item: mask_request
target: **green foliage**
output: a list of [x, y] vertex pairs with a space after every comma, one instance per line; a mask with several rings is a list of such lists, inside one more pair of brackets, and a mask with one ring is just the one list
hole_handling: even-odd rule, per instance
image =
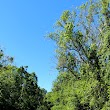
[[31, 74], [27, 72], [27, 67], [21, 67], [19, 68], [15, 66], [12, 66], [12, 62], [13, 58], [7, 57], [4, 54], [2, 50], [1, 49], [0, 56], [0, 75], [0, 110], [49, 110], [48, 102], [45, 99], [46, 91], [44, 89], [40, 89], [40, 88], [37, 83], [37, 78], [35, 74], [36, 73], [31, 73]]
[[91, 0], [81, 6], [78, 11], [65, 11], [62, 15], [60, 19], [57, 23], [56, 31], [53, 33], [51, 33], [49, 37], [56, 42], [57, 46], [57, 50], [56, 50], [58, 62], [57, 68], [59, 71], [59, 75], [53, 85], [53, 87], [52, 92], [48, 93], [47, 95], [47, 99], [52, 102], [53, 105], [51, 109], [54, 110], [110, 110], [110, 0]]
[[31, 74], [27, 72], [27, 66], [18, 68], [18, 67], [12, 65], [13, 61], [13, 57], [5, 56], [3, 50], [0, 51], [0, 109], [3, 110], [110, 110], [110, 0], [90, 0], [81, 6], [76, 10], [71, 12], [69, 11], [64, 11], [62, 15], [56, 24], [56, 31], [49, 34], [49, 38], [50, 38], [56, 42], [57, 46], [56, 50], [58, 62], [57, 68], [59, 72], [58, 78], [54, 81], [52, 91], [47, 93], [45, 89], [40, 88], [37, 83], [37, 78], [35, 73], [31, 73]]

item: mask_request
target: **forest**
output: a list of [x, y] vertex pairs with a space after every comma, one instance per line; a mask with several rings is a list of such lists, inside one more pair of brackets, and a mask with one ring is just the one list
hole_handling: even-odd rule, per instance
[[78, 8], [71, 11], [67, 10], [64, 11], [59, 19], [55, 24], [54, 31], [49, 33], [46, 37], [52, 40], [56, 43], [56, 51], [57, 65], [56, 69], [59, 71], [58, 76], [54, 82], [53, 81], [53, 86], [51, 92], [47, 92], [46, 90], [41, 88], [38, 84], [38, 79], [35, 73], [29, 73], [27, 70], [28, 66], [24, 66], [18, 67], [14, 65], [14, 58], [10, 56], [7, 56], [2, 48], [0, 48], [0, 110], [110, 110], [110, 0], [90, 0], [83, 4]]

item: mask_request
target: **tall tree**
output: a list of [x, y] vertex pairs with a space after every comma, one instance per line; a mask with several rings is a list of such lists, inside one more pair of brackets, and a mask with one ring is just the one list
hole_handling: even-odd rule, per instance
[[[109, 45], [110, 39], [110, 0], [90, 0], [84, 4], [79, 8], [78, 9], [71, 12], [67, 10], [68, 11], [64, 11], [60, 19], [57, 23], [55, 32], [49, 34], [49, 37], [56, 42], [57, 46], [57, 57], [58, 61], [57, 70], [58, 68], [60, 74], [56, 81], [55, 81], [53, 89], [51, 93], [49, 93], [50, 98], [49, 98], [53, 103], [53, 105], [52, 110], [56, 110], [58, 109], [63, 110], [65, 107], [65, 110], [108, 110], [110, 109], [109, 104], [110, 100], [109, 96], [110, 92], [109, 90], [110, 78], [110, 69], [109, 71], [110, 63], [110, 49]], [[64, 79], [64, 77], [66, 73], [66, 77]]]

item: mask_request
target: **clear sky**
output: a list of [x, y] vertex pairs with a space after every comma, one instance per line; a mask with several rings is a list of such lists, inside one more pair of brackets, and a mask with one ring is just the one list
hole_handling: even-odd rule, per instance
[[38, 83], [40, 87], [44, 88], [48, 91], [50, 91], [52, 86], [52, 82], [56, 79], [57, 75], [57, 71], [55, 68], [56, 64], [55, 53], [55, 45], [52, 41], [45, 38], [44, 36], [49, 32], [53, 31], [53, 26], [57, 19], [58, 20], [63, 11], [68, 9], [70, 10], [74, 7], [81, 5], [85, 0], [0, 0], [0, 46], [1, 46], [5, 49], [5, 53], [10, 56], [13, 56], [15, 59], [15, 65], [20, 66], [24, 65], [25, 66], [29, 66], [28, 72], [35, 72], [38, 78]]

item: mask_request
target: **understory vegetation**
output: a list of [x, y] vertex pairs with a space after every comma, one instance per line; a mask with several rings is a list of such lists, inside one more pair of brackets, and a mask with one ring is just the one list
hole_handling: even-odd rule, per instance
[[0, 110], [110, 110], [110, 0], [90, 0], [76, 9], [71, 11], [68, 10], [64, 11], [60, 18], [57, 22], [55, 26], [55, 31], [49, 34], [48, 37], [54, 41], [57, 45], [56, 52], [56, 57], [58, 62], [57, 69], [59, 73], [57, 78], [53, 83], [53, 87], [50, 93], [45, 90], [39, 87], [37, 83], [37, 76], [33, 73], [27, 73], [27, 67], [23, 66], [19, 68], [13, 65], [13, 57], [5, 56], [3, 51], [1, 48], [0, 55]]

